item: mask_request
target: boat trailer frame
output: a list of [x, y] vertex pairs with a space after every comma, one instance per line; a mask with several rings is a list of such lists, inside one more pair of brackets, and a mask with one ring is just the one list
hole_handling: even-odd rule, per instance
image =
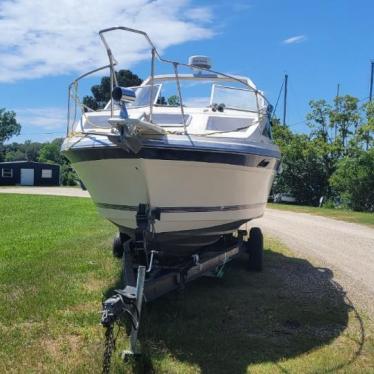
[[[135, 231], [135, 239], [131, 239], [123, 243], [123, 264], [124, 288], [115, 290], [115, 294], [103, 302], [101, 323], [108, 331], [106, 335], [112, 335], [108, 332], [113, 330], [113, 325], [124, 321], [126, 316], [131, 323], [131, 332], [129, 338], [129, 349], [122, 352], [122, 358], [125, 360], [141, 354], [140, 345], [138, 341], [138, 335], [143, 301], [148, 302], [176, 289], [184, 289], [186, 284], [202, 276], [206, 275], [221, 277], [225, 264], [242, 252], [248, 251], [243, 238], [248, 233], [244, 230], [238, 230], [238, 238], [232, 239], [214, 246], [200, 256], [196, 255], [189, 256], [188, 260], [178, 266], [169, 268], [163, 266], [159, 269], [154, 264], [154, 258], [160, 252], [154, 251], [149, 251], [147, 247], [147, 235], [151, 234], [151, 230], [156, 219], [160, 219], [160, 209], [152, 209], [144, 204], [140, 204], [137, 213], [137, 227]], [[104, 373], [109, 373], [111, 351], [115, 348], [113, 342], [107, 342], [104, 357]], [[133, 264], [133, 255], [136, 251], [143, 259], [144, 263], [137, 266]], [[108, 349], [109, 345], [112, 349]]]

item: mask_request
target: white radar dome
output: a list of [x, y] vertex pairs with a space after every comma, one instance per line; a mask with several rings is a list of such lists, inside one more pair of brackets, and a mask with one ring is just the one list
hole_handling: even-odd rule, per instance
[[201, 55], [196, 55], [194, 56], [190, 56], [188, 62], [188, 64], [193, 66], [197, 68], [210, 69], [212, 65], [211, 60], [209, 57]]

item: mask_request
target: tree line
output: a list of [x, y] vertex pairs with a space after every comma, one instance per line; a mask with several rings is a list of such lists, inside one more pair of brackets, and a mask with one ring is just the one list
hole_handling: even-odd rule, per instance
[[296, 134], [287, 125], [281, 124], [278, 119], [274, 119], [272, 128], [274, 140], [280, 147], [282, 154], [282, 172], [276, 177], [273, 187], [273, 193], [287, 193], [295, 197], [297, 203], [317, 206], [323, 196], [324, 206], [335, 207], [344, 207], [359, 211], [374, 212], [374, 102], [367, 102], [361, 105], [358, 99], [349, 95], [336, 97], [332, 103], [322, 100], [310, 100], [310, 111], [306, 117], [306, 122], [309, 129], [309, 134]]
[[64, 138], [59, 138], [55, 139], [50, 142], [40, 143], [42, 142], [32, 142], [31, 140], [27, 140], [23, 143], [19, 143], [15, 142], [7, 144], [5, 143], [14, 136], [20, 135], [21, 127], [16, 118], [16, 113], [13, 111], [8, 111], [4, 108], [0, 108], [0, 162], [7, 161], [24, 161], [22, 160], [59, 164], [60, 166], [60, 183], [63, 185], [76, 185], [78, 178], [71, 166], [69, 161], [59, 152]]
[[19, 143], [15, 142], [8, 144], [2, 146], [2, 152], [0, 152], [0, 161], [29, 161], [49, 163], [60, 165], [60, 184], [71, 186], [76, 185], [79, 179], [73, 168], [71, 166], [69, 160], [60, 153], [61, 146], [64, 138], [57, 138], [49, 142], [34, 142], [27, 140], [23, 143]]

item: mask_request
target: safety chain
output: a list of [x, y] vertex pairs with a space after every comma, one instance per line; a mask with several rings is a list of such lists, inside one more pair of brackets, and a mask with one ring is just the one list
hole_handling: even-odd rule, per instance
[[106, 326], [105, 337], [104, 347], [103, 364], [103, 368], [102, 373], [104, 374], [108, 374], [110, 373], [110, 369], [111, 361], [112, 354], [115, 348], [115, 344], [113, 332], [114, 328], [113, 323]]

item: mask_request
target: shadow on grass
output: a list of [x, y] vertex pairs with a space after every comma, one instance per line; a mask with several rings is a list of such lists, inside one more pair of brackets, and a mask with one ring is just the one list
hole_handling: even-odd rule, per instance
[[[238, 258], [230, 263], [223, 278], [219, 279], [204, 277], [189, 284], [183, 294], [174, 292], [145, 306], [143, 310], [140, 339], [145, 354], [143, 360], [132, 369], [136, 372], [156, 372], [161, 362], [170, 356], [185, 364], [200, 368], [201, 373], [245, 373], [249, 364], [276, 362], [280, 360], [294, 357], [327, 344], [339, 336], [347, 328], [349, 311], [353, 308], [341, 287], [332, 280], [334, 274], [328, 269], [315, 267], [306, 260], [290, 257], [269, 250], [265, 251], [265, 270], [261, 273], [250, 273], [245, 270], [246, 258]], [[331, 368], [324, 367], [324, 373], [350, 365], [361, 352], [364, 339], [364, 331], [362, 321], [356, 311], [361, 331], [355, 355], [342, 363], [334, 362]], [[279, 366], [280, 371], [288, 372]]]

